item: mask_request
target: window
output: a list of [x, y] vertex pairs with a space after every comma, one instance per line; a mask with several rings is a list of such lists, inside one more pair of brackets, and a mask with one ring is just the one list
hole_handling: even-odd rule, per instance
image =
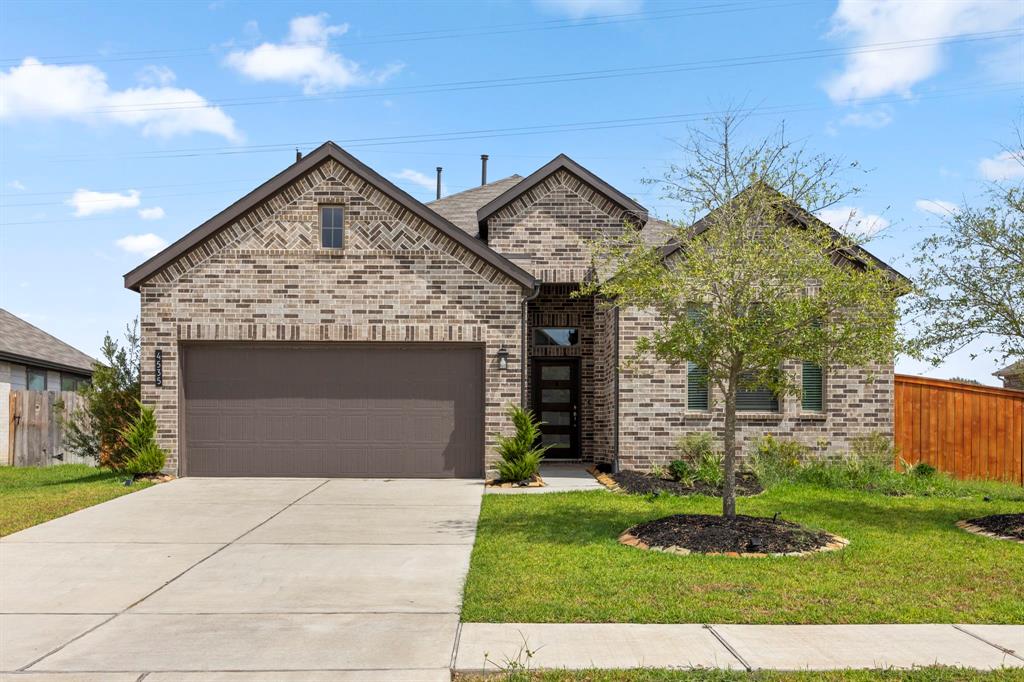
[[47, 374], [46, 370], [28, 367], [26, 370], [26, 385], [28, 390], [35, 391], [43, 391], [47, 390]]
[[61, 373], [61, 391], [68, 391], [77, 392], [79, 388], [89, 383], [89, 380], [85, 377], [71, 374]]
[[[747, 388], [741, 387], [737, 392], [737, 411], [764, 412], [775, 412], [779, 411], [779, 404], [778, 397], [771, 389], [764, 387], [749, 387], [749, 384]], [[749, 381], [752, 377], [748, 374], [743, 377], [744, 382]]]
[[343, 248], [344, 217], [344, 209], [340, 206], [321, 206], [320, 211], [321, 233], [321, 243], [323, 248]]
[[[687, 366], [687, 410], [705, 411], [710, 408], [709, 402], [708, 373], [707, 368], [688, 361]], [[689, 304], [687, 308], [687, 316], [691, 322], [699, 323], [705, 314], [705, 306], [698, 304]]]
[[801, 397], [802, 405], [802, 410], [812, 412], [819, 412], [823, 411], [823, 374], [822, 369], [819, 365], [805, 361], [802, 364], [802, 393]]
[[566, 347], [579, 345], [579, 334], [577, 328], [564, 328], [544, 327], [534, 329], [534, 345], [541, 346], [557, 346]]
[[708, 374], [706, 369], [688, 361], [687, 366], [687, 410], [704, 411], [709, 409]]

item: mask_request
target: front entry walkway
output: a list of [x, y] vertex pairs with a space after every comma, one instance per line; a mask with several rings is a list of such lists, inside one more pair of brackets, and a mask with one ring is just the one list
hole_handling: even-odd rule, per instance
[[448, 680], [458, 627], [462, 588], [474, 538], [483, 486], [473, 480], [221, 479], [185, 478], [129, 495], [8, 536], [0, 542], [0, 670], [20, 673], [9, 678], [31, 680], [36, 672], [46, 679], [134, 681], [146, 672], [146, 681], [236, 679], [219, 673], [234, 670], [238, 680]]

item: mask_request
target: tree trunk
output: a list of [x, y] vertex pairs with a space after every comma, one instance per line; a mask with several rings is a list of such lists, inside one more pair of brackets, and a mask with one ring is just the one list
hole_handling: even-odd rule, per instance
[[736, 452], [736, 413], [737, 389], [739, 378], [739, 370], [731, 370], [729, 375], [725, 399], [724, 452], [723, 516], [729, 519], [734, 519], [736, 515], [735, 484]]

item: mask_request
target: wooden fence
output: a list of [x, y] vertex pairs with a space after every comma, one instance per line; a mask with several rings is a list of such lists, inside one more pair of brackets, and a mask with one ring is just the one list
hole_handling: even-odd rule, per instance
[[902, 459], [912, 464], [922, 461], [962, 479], [976, 478], [995, 479], [1024, 485], [1024, 392], [914, 376], [895, 375], [895, 441]]
[[64, 444], [64, 433], [60, 423], [59, 410], [55, 403], [59, 400], [63, 402], [68, 413], [82, 405], [83, 399], [74, 392], [33, 391], [13, 389], [9, 391], [8, 426], [8, 458], [6, 464], [17, 466], [49, 466], [62, 463], [94, 463], [91, 458], [83, 458], [66, 451]]

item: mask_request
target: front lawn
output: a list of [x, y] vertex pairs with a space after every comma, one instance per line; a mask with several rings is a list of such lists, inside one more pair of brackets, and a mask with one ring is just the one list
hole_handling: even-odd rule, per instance
[[499, 682], [506, 679], [521, 682], [960, 682], [980, 680], [987, 682], [1019, 682], [1024, 679], [1024, 669], [1003, 669], [991, 671], [943, 667], [929, 667], [910, 670], [850, 670], [802, 672], [772, 671], [743, 672], [716, 670], [677, 670], [655, 669], [566, 671], [552, 670], [548, 671], [518, 672], [506, 675], [470, 675], [460, 674], [455, 677], [456, 682]]
[[676, 513], [721, 513], [721, 500], [708, 497], [647, 497], [598, 491], [536, 495], [485, 495], [461, 615], [468, 622], [859, 623], [1024, 623], [1024, 545], [971, 535], [953, 526], [956, 520], [1024, 509], [1024, 488], [991, 487], [992, 502], [981, 497], [901, 497], [790, 484], [777, 486], [756, 497], [738, 499], [738, 513], [768, 516], [780, 511], [783, 518], [837, 534], [852, 541], [847, 549], [810, 556], [755, 559], [668, 555], [619, 545], [617, 535], [634, 524]]
[[139, 481], [128, 487], [123, 485], [124, 475], [79, 464], [65, 464], [43, 468], [30, 468], [0, 467], [0, 536], [4, 536], [26, 528], [149, 486], [151, 482]]

